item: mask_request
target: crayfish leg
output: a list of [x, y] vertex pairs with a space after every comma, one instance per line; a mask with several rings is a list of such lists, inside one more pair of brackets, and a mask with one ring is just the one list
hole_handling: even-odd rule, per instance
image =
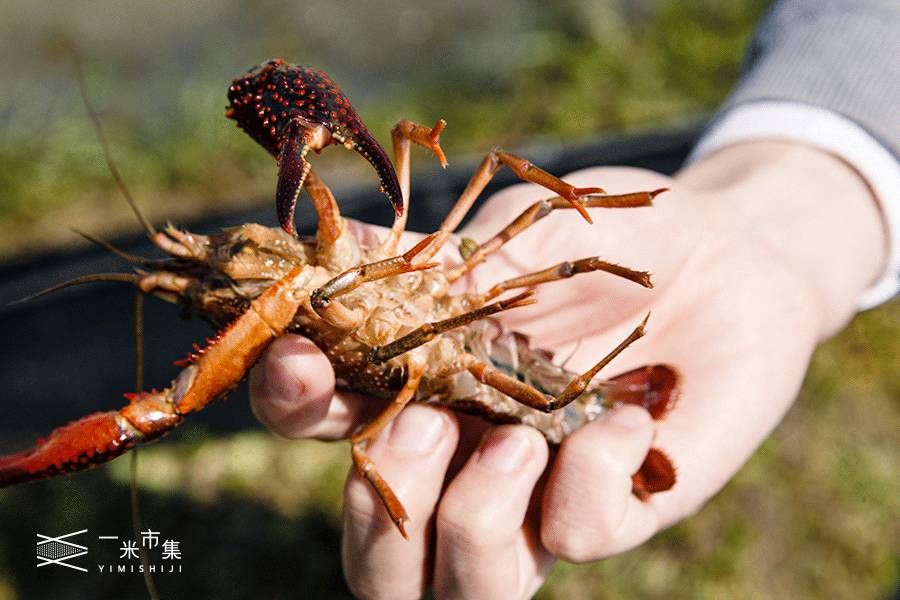
[[328, 281], [314, 291], [310, 296], [310, 305], [321, 318], [333, 326], [348, 331], [354, 330], [362, 324], [366, 316], [362, 310], [352, 310], [336, 299], [340, 296], [350, 292], [366, 283], [398, 275], [435, 268], [439, 263], [413, 263], [413, 258], [431, 243], [436, 233], [425, 238], [404, 254], [351, 268]]
[[381, 364], [394, 357], [409, 351], [430, 341], [440, 334], [485, 318], [506, 310], [530, 305], [536, 302], [532, 297], [534, 293], [532, 289], [514, 297], [472, 310], [441, 321], [426, 323], [420, 326], [411, 332], [386, 345], [373, 347], [369, 354], [369, 361], [376, 364]]
[[567, 201], [572, 207], [576, 209], [589, 224], [594, 223], [579, 197], [591, 194], [604, 194], [605, 190], [599, 187], [578, 188], [541, 169], [528, 160], [505, 151], [496, 151], [495, 154], [500, 163], [508, 167], [522, 180], [538, 184], [554, 192]]
[[495, 149], [487, 154], [478, 167], [464, 190], [438, 230], [439, 236], [432, 245], [423, 255], [426, 261], [437, 253], [452, 233], [460, 224], [477, 199], [502, 166], [507, 166], [523, 181], [535, 183], [561, 196], [560, 200], [569, 208], [576, 208], [590, 224], [591, 219], [586, 210], [582, 197], [588, 197], [592, 194], [601, 194], [605, 191], [600, 187], [577, 188], [539, 168], [529, 161], [507, 152]]
[[307, 172], [305, 183], [305, 188], [310, 195], [313, 205], [318, 217], [317, 242], [326, 253], [335, 243], [341, 235], [342, 226], [340, 210], [333, 194], [330, 189], [317, 175], [314, 170], [310, 167]]
[[432, 128], [405, 119], [398, 122], [391, 130], [395, 166], [401, 194], [403, 210], [395, 213], [395, 218], [390, 231], [381, 244], [381, 254], [386, 255], [392, 255], [395, 251], [406, 225], [410, 198], [410, 145], [414, 143], [430, 150], [439, 161], [442, 168], [447, 166], [446, 158], [440, 145], [440, 134], [446, 126], [446, 121], [439, 119]]
[[489, 291], [480, 296], [473, 297], [473, 301], [480, 302], [489, 301], [508, 290], [525, 287], [531, 287], [568, 278], [578, 274], [596, 271], [603, 271], [632, 281], [648, 288], [653, 288], [649, 273], [638, 271], [612, 263], [600, 260], [597, 256], [573, 261], [566, 261], [540, 271], [505, 280], [491, 287]]
[[400, 413], [415, 395], [421, 381], [422, 373], [421, 366], [411, 365], [408, 377], [406, 382], [391, 404], [371, 422], [351, 438], [351, 450], [353, 462], [358, 473], [370, 483], [386, 508], [391, 519], [403, 537], [408, 539], [405, 525], [409, 517], [404, 507], [393, 491], [377, 470], [374, 463], [365, 452], [369, 443], [378, 437], [385, 427], [389, 423]]
[[515, 400], [531, 408], [548, 413], [561, 408], [572, 402], [585, 391], [593, 378], [599, 371], [635, 341], [644, 335], [647, 317], [622, 342], [585, 373], [572, 379], [563, 391], [556, 397], [544, 393], [534, 387], [511, 376], [479, 360], [472, 355], [465, 355], [466, 368], [478, 381], [503, 393]]
[[[475, 268], [491, 254], [497, 251], [513, 238], [555, 210], [574, 208], [566, 199], [560, 197], [538, 200], [527, 208], [502, 229], [488, 240], [481, 244], [464, 237], [464, 244], [460, 248], [464, 264], [448, 269], [445, 274], [450, 283], [455, 281]], [[634, 208], [651, 206], [655, 197], [668, 189], [661, 188], [656, 190], [614, 195], [591, 194], [580, 198], [579, 202], [588, 208]]]

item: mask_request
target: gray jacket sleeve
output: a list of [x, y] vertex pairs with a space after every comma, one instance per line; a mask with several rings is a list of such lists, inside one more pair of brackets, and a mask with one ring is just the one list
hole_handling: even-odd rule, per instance
[[860, 125], [897, 157], [900, 157], [900, 0], [780, 0], [775, 3], [759, 26], [745, 58], [743, 77], [722, 108], [721, 114], [739, 104], [761, 100], [785, 100], [815, 105], [835, 111]]

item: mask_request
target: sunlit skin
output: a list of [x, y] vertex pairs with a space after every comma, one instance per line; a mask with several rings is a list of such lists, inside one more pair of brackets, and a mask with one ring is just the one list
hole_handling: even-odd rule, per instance
[[[345, 487], [343, 558], [348, 585], [359, 596], [373, 598], [417, 598], [431, 585], [437, 598], [528, 598], [542, 584], [556, 557], [582, 563], [625, 551], [701, 508], [730, 478], [781, 419], [795, 397], [816, 344], [840, 330], [856, 311], [857, 298], [883, 268], [885, 237], [875, 201], [857, 173], [832, 155], [790, 143], [759, 142], [727, 147], [670, 178], [638, 169], [596, 168], [565, 177], [576, 185], [599, 181], [612, 193], [630, 189], [673, 188], [650, 209], [616, 211], [590, 210], [596, 224], [588, 226], [571, 210], [548, 216], [544, 226], [519, 235], [464, 283], [483, 291], [493, 283], [574, 256], [596, 255], [653, 271], [655, 287], [652, 293], [600, 277], [575, 278], [538, 289], [539, 304], [505, 315], [504, 322], [569, 359], [568, 368], [583, 369], [627, 332], [637, 316], [652, 310], [647, 336], [609, 367], [611, 375], [645, 363], [676, 364], [684, 380], [680, 403], [666, 419], [655, 423], [644, 410], [629, 406], [570, 435], [552, 458], [542, 435], [524, 426], [487, 426], [478, 420], [419, 405], [408, 407], [370, 447], [370, 453], [410, 513], [409, 542], [398, 536], [374, 492], [352, 471]], [[345, 438], [381, 408], [378, 401], [335, 390], [330, 363], [310, 342], [289, 335], [273, 344], [251, 376], [254, 413], [275, 432], [290, 438]], [[678, 485], [644, 503], [631, 496], [630, 476], [652, 444], [666, 448], [678, 468]], [[532, 185], [517, 185], [495, 195], [462, 234], [483, 240], [545, 192]], [[420, 237], [408, 233], [403, 242], [408, 248]]]

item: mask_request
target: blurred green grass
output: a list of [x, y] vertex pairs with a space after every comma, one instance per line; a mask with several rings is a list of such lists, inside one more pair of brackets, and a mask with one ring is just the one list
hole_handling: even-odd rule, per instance
[[[514, 146], [536, 141], [571, 144], [612, 132], [626, 132], [703, 118], [715, 108], [734, 82], [742, 52], [766, 2], [723, 3], [710, 0], [689, 3], [645, 0], [631, 3], [570, 1], [534, 8], [534, 16], [495, 34], [461, 16], [455, 22], [421, 25], [422, 15], [411, 10], [397, 13], [423, 32], [417, 43], [428, 69], [410, 61], [408, 46], [399, 46], [395, 84], [373, 81], [373, 69], [388, 70], [391, 64], [340, 67], [331, 73], [350, 95], [372, 131], [388, 147], [390, 126], [402, 117], [430, 123], [443, 116], [450, 124], [443, 143], [450, 157], [481, 153], [495, 145]], [[212, 211], [232, 210], [269, 199], [273, 190], [273, 160], [222, 117], [228, 80], [266, 54], [238, 57], [237, 68], [200, 52], [189, 71], [177, 55], [173, 64], [146, 64], [148, 56], [104, 52], [85, 42], [87, 88], [102, 117], [115, 156], [133, 192], [152, 221], [182, 221]], [[11, 71], [11, 84], [0, 92], [0, 258], [76, 241], [61, 222], [102, 234], [137, 229], [114, 186], [81, 102], [70, 58], [61, 49], [66, 42], [79, 43], [76, 34], [53, 30], [41, 38], [34, 66]], [[333, 149], [315, 163], [324, 174], [369, 181], [367, 165]], [[280, 46], [287, 57], [291, 48], [307, 63], [316, 60], [317, 50], [294, 40]], [[367, 45], [390, 47], [391, 40], [372, 40]], [[515, 11], [516, 3], [501, 2], [501, 8]], [[335, 61], [323, 55], [321, 67]]]
[[[702, 512], [629, 553], [590, 565], [558, 565], [539, 598], [875, 598], [887, 596], [900, 577], [898, 536], [900, 396], [900, 302], [859, 315], [849, 328], [817, 350], [801, 395], [783, 423], [725, 489]], [[414, 61], [403, 63], [390, 84], [379, 87], [345, 66], [349, 82], [335, 74], [383, 143], [390, 125], [403, 116], [427, 122], [441, 115], [451, 123], [444, 141], [450, 155], [479, 153], [496, 144], [512, 146], [537, 140], [569, 144], [614, 131], [633, 131], [709, 115], [735, 81], [741, 54], [767, 2], [647, 1], [628, 3], [558, 2], [512, 38], [528, 52], [511, 52], [508, 39], [474, 36], [459, 23], [428, 29], [417, 43], [438, 46], [461, 39], [441, 68], [416, 71]], [[340, 523], [341, 483], [350, 463], [345, 444], [290, 443], [256, 431], [211, 440], [198, 425], [181, 436], [142, 451], [140, 477], [147, 519], [166, 522], [204, 548], [209, 525], [242, 553], [236, 560], [214, 545], [207, 556], [195, 558], [198, 574], [176, 584], [202, 597], [239, 597], [269, 574], [286, 582], [324, 581], [321, 596], [347, 594], [340, 581], [336, 538]], [[227, 210], [271, 198], [272, 160], [222, 118], [226, 79], [184, 78], [164, 92], [166, 103], [144, 99], [140, 68], [130, 75], [128, 57], [87, 53], [88, 86], [102, 114], [116, 157], [134, 191], [154, 220], [180, 220], [212, 210]], [[103, 234], [134, 226], [114, 187], [77, 95], [72, 73], [62, 64], [55, 66], [59, 94], [37, 99], [30, 84], [10, 85], [1, 97], [0, 180], [0, 257], [71, 241], [63, 222]], [[115, 522], [127, 532], [127, 461], [119, 460], [110, 468], [52, 485], [59, 494], [41, 494], [28, 488], [0, 493], [0, 519], [9, 534], [0, 540], [0, 599], [30, 596], [24, 590], [51, 591], [48, 582], [29, 588], [19, 571], [33, 568], [8, 543], [18, 522], [25, 538], [33, 537], [32, 522], [84, 525]], [[316, 166], [369, 179], [362, 162], [332, 150]], [[227, 515], [239, 513], [258, 525], [266, 542], [252, 541]], [[286, 54], [309, 49], [317, 61], [313, 44], [272, 32]], [[140, 582], [130, 581], [97, 596], [141, 597]], [[234, 75], [233, 66], [211, 61], [195, 68]], [[104, 490], [102, 505], [79, 505], [78, 498], [95, 497]], [[63, 491], [72, 501], [61, 507], [52, 503]], [[301, 566], [279, 558], [301, 552]]]

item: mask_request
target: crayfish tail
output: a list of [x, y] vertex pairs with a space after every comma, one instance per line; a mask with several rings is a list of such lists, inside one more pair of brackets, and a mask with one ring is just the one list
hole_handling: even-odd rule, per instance
[[677, 402], [678, 396], [678, 374], [673, 368], [667, 365], [653, 365], [638, 368], [612, 378], [605, 382], [603, 394], [605, 403], [612, 407], [629, 404], [640, 406], [647, 410], [655, 420], [661, 419], [672, 410]]
[[[649, 365], [632, 370], [617, 376], [604, 383], [603, 398], [608, 407], [614, 407], [628, 404], [640, 406], [649, 412], [654, 420], [662, 419], [676, 404], [678, 397], [678, 373], [669, 365]], [[651, 448], [639, 469], [632, 477], [632, 493], [641, 500], [647, 500], [652, 494], [669, 490], [675, 485], [677, 478], [676, 470], [673, 462], [662, 450]]]
[[662, 450], [651, 448], [639, 470], [632, 477], [632, 493], [641, 500], [647, 500], [651, 494], [667, 491], [675, 485], [677, 477], [676, 470], [672, 461]]

